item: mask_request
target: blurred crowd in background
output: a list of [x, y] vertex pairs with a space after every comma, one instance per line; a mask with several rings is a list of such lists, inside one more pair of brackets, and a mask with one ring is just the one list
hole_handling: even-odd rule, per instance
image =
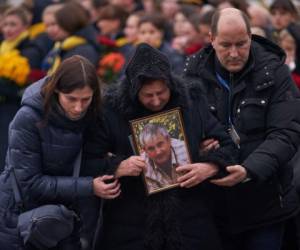
[[295, 83], [300, 88], [300, 50], [299, 1], [283, 0], [266, 1], [226, 0], [110, 0], [41, 0], [7, 1], [1, 0], [0, 5], [0, 139], [0, 168], [3, 168], [7, 144], [7, 137], [8, 126], [20, 104], [20, 99], [25, 88], [30, 84], [53, 72], [64, 59], [76, 54], [84, 56], [95, 65], [100, 79], [106, 84], [112, 84], [122, 77], [124, 66], [134, 51], [137, 44], [145, 42], [165, 53], [169, 57], [174, 73], [181, 74], [184, 68], [186, 58], [210, 43], [209, 31], [212, 15], [216, 9], [234, 7], [243, 11], [250, 17], [253, 33], [266, 37], [280, 45], [286, 53], [286, 63], [290, 69]]

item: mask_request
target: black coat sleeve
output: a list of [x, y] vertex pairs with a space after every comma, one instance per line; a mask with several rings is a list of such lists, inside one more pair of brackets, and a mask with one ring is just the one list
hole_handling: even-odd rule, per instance
[[232, 165], [238, 163], [238, 150], [230, 137], [226, 131], [225, 127], [221, 125], [215, 117], [210, 113], [207, 102], [204, 96], [201, 96], [199, 106], [201, 110], [200, 110], [202, 117], [204, 130], [203, 139], [213, 138], [219, 141], [220, 146], [218, 149], [209, 151], [207, 155], [202, 155], [202, 159], [206, 161], [212, 162], [218, 165], [222, 169], [224, 170], [226, 166]]
[[[105, 113], [98, 117], [97, 121], [94, 126], [91, 127], [89, 132], [87, 136], [86, 142], [84, 146], [84, 167], [82, 168], [81, 175], [86, 176], [97, 176], [107, 174], [114, 174], [121, 161], [127, 158], [120, 150], [116, 150], [116, 147], [118, 139], [114, 131], [115, 126], [118, 121], [117, 116], [114, 115], [112, 111], [111, 112]], [[114, 116], [117, 119], [113, 119]], [[119, 131], [121, 133], [123, 132]]]
[[300, 101], [299, 92], [294, 85], [287, 67], [284, 65], [276, 70], [275, 82], [274, 90], [269, 101], [268, 108], [266, 115], [266, 121], [265, 140], [246, 158], [242, 164], [244, 166], [260, 180], [264, 181], [279, 173], [281, 168], [285, 167], [287, 162], [292, 159], [292, 158], [296, 152], [300, 142]]

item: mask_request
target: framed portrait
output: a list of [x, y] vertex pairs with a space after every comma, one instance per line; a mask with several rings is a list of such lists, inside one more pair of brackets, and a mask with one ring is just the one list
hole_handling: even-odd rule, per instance
[[142, 156], [146, 163], [146, 170], [143, 174], [144, 180], [148, 194], [152, 194], [178, 186], [177, 178], [180, 176], [176, 171], [176, 167], [191, 163], [187, 141], [184, 129], [182, 116], [179, 108], [163, 112], [157, 113], [157, 114], [130, 121], [132, 132], [132, 143], [135, 150], [136, 154]]

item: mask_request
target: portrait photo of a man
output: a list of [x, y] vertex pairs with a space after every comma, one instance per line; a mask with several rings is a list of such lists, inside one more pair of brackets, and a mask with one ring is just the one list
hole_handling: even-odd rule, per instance
[[164, 125], [156, 123], [147, 123], [144, 127], [139, 136], [139, 141], [142, 151], [141, 155], [145, 160], [146, 165], [145, 180], [149, 194], [165, 189], [177, 186], [177, 177], [180, 177], [176, 172], [176, 167], [190, 163], [189, 155], [187, 149], [185, 142], [179, 139], [171, 138], [167, 128]]

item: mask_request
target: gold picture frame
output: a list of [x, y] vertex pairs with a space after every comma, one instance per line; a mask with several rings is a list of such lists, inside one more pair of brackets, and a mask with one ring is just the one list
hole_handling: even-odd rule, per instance
[[141, 156], [144, 158], [146, 165], [146, 170], [143, 174], [143, 178], [146, 186], [147, 194], [152, 194], [179, 186], [177, 179], [179, 175], [176, 171], [176, 167], [191, 163], [191, 160], [186, 136], [185, 134], [182, 116], [180, 108], [174, 109], [130, 121], [132, 132], [132, 141], [136, 154]]

